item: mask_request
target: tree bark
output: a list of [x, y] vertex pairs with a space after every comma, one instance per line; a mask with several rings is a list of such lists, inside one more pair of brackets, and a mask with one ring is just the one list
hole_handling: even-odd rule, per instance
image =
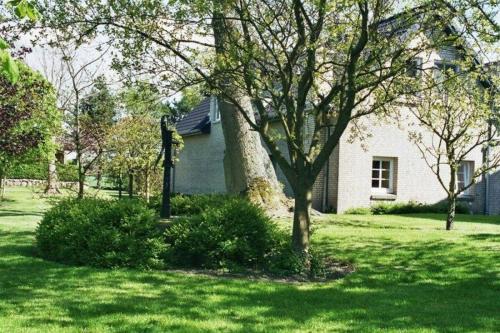
[[119, 196], [119, 199], [122, 199], [122, 194], [123, 180], [121, 172], [118, 179], [118, 187], [119, 185], [118, 189], [119, 193], [118, 192]]
[[446, 230], [452, 230], [456, 212], [456, 196], [457, 188], [456, 190], [457, 182], [456, 184], [457, 178], [456, 180], [457, 174], [457, 167], [453, 165], [450, 165], [450, 179], [448, 191], [448, 208], [446, 224]]
[[145, 175], [145, 198], [147, 203], [151, 202], [150, 201], [150, 174], [149, 170], [146, 170]]
[[84, 196], [85, 177], [85, 173], [79, 170], [78, 175], [78, 199], [82, 199]]
[[132, 172], [129, 172], [128, 192], [129, 198], [133, 198], [133, 190], [134, 176]]
[[446, 224], [446, 230], [452, 230], [454, 225], [454, 221], [456, 213], [456, 198], [455, 196], [451, 196], [448, 200], [448, 210]]
[[5, 194], [5, 180], [6, 182], [5, 172], [3, 168], [0, 168], [0, 201], [3, 201]]
[[294, 190], [295, 198], [294, 217], [292, 235], [292, 245], [295, 251], [307, 254], [309, 249], [310, 229], [310, 214], [312, 203], [312, 188], [308, 186], [300, 186]]
[[[262, 145], [260, 136], [257, 132], [253, 131], [238, 106], [241, 106], [250, 120], [255, 120], [254, 112], [250, 98], [238, 92], [230, 78], [227, 78], [227, 86], [230, 94], [237, 101], [237, 105], [233, 104], [221, 97], [218, 98], [218, 105], [221, 115], [221, 123], [226, 144], [224, 160], [224, 168], [226, 184], [226, 188], [229, 193], [239, 195], [247, 193], [252, 186], [259, 184], [272, 190], [274, 194], [258, 200], [263, 201], [264, 208], [268, 202], [274, 206], [279, 202], [284, 206], [284, 200], [277, 200], [277, 197], [285, 198], [268, 153]], [[225, 49], [225, 43], [227, 43], [227, 26], [228, 22], [223, 20], [224, 14], [215, 11], [212, 25], [213, 29], [217, 55], [224, 57]]]
[[47, 184], [47, 186], [44, 192], [51, 195], [57, 194], [61, 194], [61, 192], [59, 188], [57, 170], [55, 158], [51, 158], [48, 165]]

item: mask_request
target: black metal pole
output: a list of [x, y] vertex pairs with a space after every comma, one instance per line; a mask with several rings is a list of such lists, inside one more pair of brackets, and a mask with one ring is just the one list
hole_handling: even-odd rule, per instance
[[171, 214], [170, 200], [171, 194], [171, 180], [172, 156], [171, 158], [172, 150], [172, 142], [173, 132], [167, 128], [166, 121], [166, 117], [162, 116], [161, 123], [162, 141], [164, 149], [164, 167], [163, 184], [162, 201], [162, 205], [160, 215], [163, 218], [170, 218]]

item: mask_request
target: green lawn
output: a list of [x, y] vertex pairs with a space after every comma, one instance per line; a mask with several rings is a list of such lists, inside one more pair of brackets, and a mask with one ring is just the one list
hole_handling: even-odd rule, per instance
[[144, 272], [122, 269], [113, 271], [60, 265], [36, 258], [33, 254], [33, 231], [47, 203], [26, 189], [8, 188], [8, 201], [0, 206], [0, 332], [234, 332], [449, 332], [494, 332], [500, 330], [500, 217], [460, 216], [454, 232], [443, 231], [443, 216], [431, 215], [405, 216], [331, 216], [315, 224], [314, 241], [321, 250], [355, 263], [357, 271], [344, 279], [322, 284], [291, 284], [211, 277], [168, 272]]

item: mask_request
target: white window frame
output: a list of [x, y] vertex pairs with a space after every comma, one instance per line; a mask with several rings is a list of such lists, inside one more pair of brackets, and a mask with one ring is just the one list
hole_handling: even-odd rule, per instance
[[[394, 158], [378, 157], [373, 157], [372, 160], [370, 176], [371, 189], [372, 193], [377, 194], [394, 194]], [[383, 177], [381, 177], [382, 169], [383, 171], [382, 164], [384, 162], [389, 162], [389, 188], [381, 187]], [[380, 162], [380, 168], [374, 170], [373, 164], [376, 160]], [[373, 178], [373, 171], [378, 169], [379, 173], [379, 177], [377, 178]], [[379, 182], [379, 187], [373, 187], [373, 180], [377, 179]]]
[[[460, 183], [463, 183], [463, 187], [469, 186], [470, 185], [472, 181], [472, 177], [474, 173], [474, 161], [463, 161], [460, 165], [458, 170], [457, 171], [456, 180], [457, 190], [460, 186]], [[471, 191], [471, 187], [468, 188], [468, 189], [462, 192], [461, 193], [461, 194], [466, 195], [470, 195]], [[460, 174], [462, 174], [463, 172], [463, 180], [461, 181], [459, 180]], [[463, 167], [463, 171], [459, 170]]]
[[213, 103], [212, 107], [213, 107], [212, 113], [212, 117], [211, 121], [214, 123], [220, 122], [221, 118], [220, 111], [218, 103], [218, 100], [215, 96], [213, 99]]

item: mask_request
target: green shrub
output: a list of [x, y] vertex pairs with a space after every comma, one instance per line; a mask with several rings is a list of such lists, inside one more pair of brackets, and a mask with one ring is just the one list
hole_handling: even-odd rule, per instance
[[262, 210], [243, 199], [232, 198], [226, 200], [221, 206], [206, 208], [201, 214], [176, 220], [166, 231], [165, 235], [168, 247], [167, 254], [168, 261], [176, 265], [209, 268], [220, 268], [243, 267], [255, 268], [263, 266], [267, 258], [277, 247], [282, 239], [282, 231], [266, 216]]
[[351, 208], [345, 211], [344, 214], [359, 215], [371, 215], [372, 213], [371, 208], [367, 207], [354, 207], [356, 208]]
[[161, 255], [165, 248], [155, 217], [155, 212], [139, 201], [129, 200], [115, 201], [89, 198], [80, 200], [72, 199], [63, 200], [50, 210], [46, 212], [36, 231], [36, 243], [41, 256], [47, 259], [69, 264], [86, 265], [101, 267], [128, 267], [149, 268], [161, 266]]
[[[7, 178], [14, 179], [33, 179], [42, 180], [47, 179], [48, 169], [48, 162], [44, 161], [45, 162], [25, 163], [15, 165], [7, 171]], [[61, 181], [65, 181], [72, 182], [78, 180], [78, 171], [76, 165], [56, 163], [58, 178]]]
[[[209, 208], [217, 208], [223, 206], [225, 202], [232, 198], [227, 195], [218, 194], [190, 195], [177, 194], [171, 197], [171, 213], [175, 216], [186, 216], [199, 214]], [[161, 209], [161, 195], [151, 198], [149, 206], [159, 212]]]
[[[375, 204], [370, 207], [365, 207], [353, 208], [346, 210], [345, 214], [368, 215], [372, 214], [375, 215], [400, 214], [410, 214], [429, 213], [442, 214], [447, 213], [447, 202], [445, 201], [434, 204], [424, 204], [412, 201], [408, 202], [402, 203], [386, 203], [384, 202]], [[461, 214], [469, 214], [470, 210], [466, 203], [458, 202], [456, 206], [456, 213]]]
[[290, 235], [279, 227], [258, 207], [243, 199], [226, 197], [224, 202], [219, 201], [220, 195], [216, 201], [216, 206], [207, 208], [200, 214], [177, 219], [165, 232], [165, 236], [167, 244], [166, 258], [168, 263], [176, 266], [234, 270], [249, 269], [257, 269], [267, 271], [279, 275], [287, 275], [319, 273], [320, 261], [316, 255], [311, 257], [310, 271], [306, 267], [305, 258], [293, 251], [290, 242]]

